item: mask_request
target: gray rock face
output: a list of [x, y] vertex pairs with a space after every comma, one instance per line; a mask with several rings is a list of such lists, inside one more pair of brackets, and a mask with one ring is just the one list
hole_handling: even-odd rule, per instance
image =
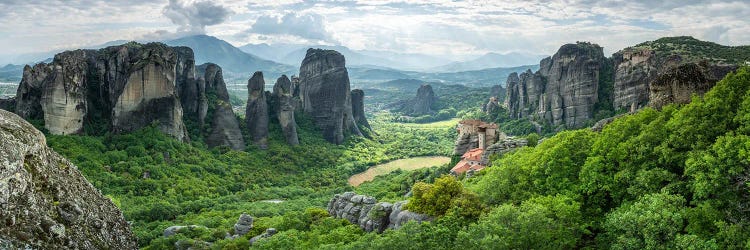
[[474, 133], [460, 133], [454, 143], [454, 148], [453, 155], [462, 155], [466, 152], [471, 149], [478, 148], [479, 144], [479, 138], [478, 134]]
[[615, 70], [613, 107], [616, 109], [622, 109], [631, 110], [648, 104], [648, 86], [649, 82], [656, 78], [661, 66], [657, 59], [655, 51], [647, 49], [625, 49], [614, 54], [613, 59]]
[[104, 74], [103, 82], [109, 85], [109, 94], [112, 107], [112, 131], [117, 132], [129, 132], [147, 126], [157, 120], [160, 131], [173, 136], [179, 140], [189, 140], [182, 118], [183, 115], [175, 80], [179, 78], [175, 70], [178, 60], [178, 53], [172, 48], [160, 43], [150, 43], [143, 45], [128, 45], [109, 47], [99, 51], [99, 55], [108, 55], [106, 60], [97, 64], [100, 74]]
[[112, 132], [127, 132], [139, 129], [157, 121], [160, 130], [180, 140], [188, 140], [185, 127], [182, 120], [182, 108], [178, 97], [177, 80], [187, 77], [176, 71], [177, 66], [182, 59], [179, 52], [190, 48], [175, 48], [156, 43], [142, 45], [133, 43], [120, 46], [114, 46], [98, 50], [85, 50], [67, 51], [56, 55], [53, 61], [48, 64], [41, 63], [24, 69], [24, 76], [17, 92], [16, 113], [27, 119], [43, 119], [48, 130], [55, 134], [80, 134], [88, 123], [106, 122]]
[[246, 121], [248, 129], [254, 144], [263, 149], [267, 149], [268, 145], [268, 132], [269, 112], [268, 105], [264, 88], [265, 83], [263, 77], [263, 73], [259, 71], [254, 73], [252, 77], [248, 81], [248, 99], [246, 109]]
[[591, 130], [594, 132], [601, 132], [605, 126], [611, 123], [616, 119], [620, 117], [627, 115], [625, 114], [620, 114], [615, 116], [599, 120], [591, 127]]
[[10, 248], [55, 249], [136, 249], [137, 245], [128, 224], [123, 217], [121, 212], [109, 199], [105, 197], [83, 177], [74, 165], [47, 147], [44, 135], [20, 117], [4, 110], [0, 110], [0, 163], [0, 201], [0, 221], [4, 222], [0, 230], [0, 240]]
[[499, 102], [496, 97], [491, 97], [487, 103], [482, 106], [482, 110], [486, 115], [494, 114], [500, 111], [501, 107]]
[[242, 236], [248, 233], [253, 227], [253, 217], [243, 213], [239, 218], [237, 223], [234, 226], [234, 231], [236, 236]]
[[327, 141], [337, 144], [343, 143], [346, 132], [361, 136], [363, 135], [356, 125], [353, 115], [350, 92], [350, 84], [344, 56], [333, 50], [309, 49], [300, 67], [300, 95], [304, 112], [313, 119], [314, 123], [323, 131], [323, 136]]
[[271, 237], [277, 233], [277, 230], [274, 228], [268, 228], [264, 233], [257, 236], [251, 238], [249, 241], [251, 245], [258, 241], [259, 240]]
[[720, 80], [730, 72], [738, 68], [733, 65], [710, 65], [705, 62], [700, 63], [688, 63], [668, 70], [657, 77], [649, 85], [649, 106], [659, 109], [669, 104], [686, 104], [691, 102], [693, 93], [701, 96], [707, 92]]
[[408, 202], [409, 201], [400, 201], [393, 204], [392, 211], [389, 216], [389, 224], [388, 228], [397, 229], [405, 224], [410, 221], [414, 221], [421, 222], [433, 220], [429, 216], [422, 214], [416, 213], [403, 209]]
[[14, 112], [16, 104], [16, 98], [14, 97], [10, 97], [12, 98], [0, 98], [0, 109], [6, 110], [7, 111]]
[[501, 156], [516, 149], [526, 146], [529, 142], [525, 139], [521, 138], [515, 138], [509, 137], [487, 147], [484, 151], [481, 157], [481, 163], [486, 165], [490, 164], [490, 156], [494, 154]]
[[295, 118], [295, 111], [293, 93], [293, 86], [291, 81], [286, 75], [282, 75], [276, 82], [273, 88], [273, 92], [272, 96], [274, 105], [271, 105], [276, 109], [272, 112], [276, 115], [280, 124], [287, 143], [291, 145], [299, 145], [299, 140], [297, 132], [297, 126]]
[[364, 91], [360, 89], [353, 89], [351, 93], [352, 110], [355, 122], [359, 125], [361, 125], [371, 130], [372, 129], [365, 115], [364, 108]]
[[25, 119], [43, 119], [43, 114], [41, 105], [42, 89], [45, 84], [45, 80], [52, 72], [52, 66], [44, 63], [35, 64], [33, 68], [27, 65], [24, 68], [23, 77], [16, 92], [16, 102], [15, 113], [24, 118]]
[[431, 218], [425, 215], [411, 212], [407, 210], [402, 210], [407, 201], [403, 201], [393, 204], [386, 202], [378, 202], [374, 197], [359, 195], [353, 192], [347, 192], [335, 195], [329, 202], [327, 208], [330, 215], [337, 218], [343, 218], [354, 224], [359, 225], [365, 232], [376, 232], [380, 233], [389, 228], [394, 229], [399, 228], [408, 221], [415, 220], [419, 222], [431, 220]]
[[198, 105], [199, 117], [202, 126], [209, 110], [211, 110], [212, 115], [210, 123], [211, 133], [206, 137], [205, 142], [209, 147], [213, 147], [225, 145], [234, 150], [244, 150], [245, 144], [239, 125], [239, 122], [232, 109], [226, 85], [223, 79], [222, 69], [216, 64], [208, 63], [195, 67], [199, 74], [199, 95], [196, 99], [200, 100]]
[[598, 89], [601, 67], [606, 61], [601, 47], [595, 44], [579, 42], [575, 44], [567, 44], [562, 46], [555, 55], [540, 62], [540, 70], [533, 74], [529, 71], [522, 73], [520, 77], [514, 74], [508, 77], [506, 103], [512, 118], [531, 117], [535, 119], [543, 119], [554, 125], [564, 125], [571, 128], [580, 127], [593, 117], [594, 106], [598, 101]]
[[615, 109], [625, 109], [632, 112], [647, 105], [658, 108], [671, 103], [677, 103], [681, 104], [688, 103], [692, 94], [702, 95], [729, 72], [736, 70], [737, 66], [724, 64], [711, 63], [683, 57], [681, 54], [661, 53], [648, 48], [640, 47], [630, 47], [613, 54], [613, 61], [615, 69], [614, 84], [614, 100], [613, 105]]
[[544, 94], [540, 99], [539, 115], [556, 126], [562, 124], [572, 128], [580, 127], [593, 117], [593, 106], [598, 100], [599, 69], [605, 60], [602, 49], [599, 45], [584, 43], [564, 45], [552, 58], [547, 68], [540, 69], [547, 82], [544, 88]]
[[174, 225], [176, 226], [171, 226], [167, 228], [163, 231], [163, 237], [169, 237], [177, 234], [183, 231], [183, 232], [189, 230], [197, 229], [198, 228], [207, 229], [207, 228], [203, 226], [195, 225], [184, 226]]
[[417, 92], [417, 96], [410, 102], [411, 108], [411, 112], [408, 114], [417, 116], [422, 115], [429, 114], [433, 112], [432, 107], [436, 101], [436, 97], [430, 84], [421, 85]]

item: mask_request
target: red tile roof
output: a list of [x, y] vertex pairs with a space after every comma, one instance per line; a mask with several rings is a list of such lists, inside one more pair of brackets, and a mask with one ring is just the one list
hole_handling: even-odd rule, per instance
[[483, 153], [483, 149], [479, 148], [474, 148], [476, 149], [472, 149], [463, 154], [462, 159], [464, 160], [475, 161], [479, 161], [481, 160], [481, 156]]
[[478, 165], [471, 165], [468, 161], [464, 160], [463, 160], [457, 163], [457, 165], [451, 169], [451, 172], [457, 174], [461, 174], [467, 172], [471, 170], [477, 171], [481, 170], [485, 168], [485, 166], [477, 164]]

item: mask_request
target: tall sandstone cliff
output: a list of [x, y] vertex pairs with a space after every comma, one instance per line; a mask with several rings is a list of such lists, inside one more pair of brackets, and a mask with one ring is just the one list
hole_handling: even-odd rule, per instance
[[295, 110], [293, 96], [293, 85], [289, 78], [285, 75], [282, 75], [276, 82], [273, 88], [272, 99], [273, 97], [273, 112], [276, 116], [282, 129], [283, 134], [287, 143], [291, 145], [299, 145], [299, 140], [297, 130], [297, 126], [295, 118]]
[[248, 98], [245, 117], [250, 136], [252, 139], [254, 144], [262, 149], [266, 149], [268, 146], [268, 137], [269, 109], [266, 96], [264, 89], [265, 83], [262, 72], [259, 71], [254, 73], [252, 77], [248, 81]]
[[506, 104], [512, 118], [520, 118], [531, 117], [544, 120], [554, 125], [564, 125], [568, 127], [580, 127], [593, 117], [594, 107], [598, 100], [598, 92], [600, 77], [599, 71], [603, 64], [607, 62], [601, 47], [595, 44], [578, 42], [580, 43], [563, 45], [553, 56], [543, 59], [540, 64], [540, 70], [532, 74], [530, 70], [519, 75], [514, 73], [509, 76], [507, 81]]
[[632, 112], [649, 105], [658, 108], [671, 103], [688, 103], [693, 94], [702, 95], [727, 74], [737, 69], [736, 62], [747, 59], [738, 58], [745, 48], [725, 46], [697, 40], [691, 37], [668, 37], [626, 48], [613, 54], [611, 58], [604, 58], [601, 47], [595, 44], [583, 43], [563, 45], [555, 55], [540, 62], [540, 70], [534, 73], [527, 71], [520, 74], [511, 74], [507, 80], [507, 90], [505, 104], [511, 118], [526, 118], [538, 121], [546, 121], [553, 125], [564, 125], [569, 128], [578, 128], [589, 123], [599, 111], [603, 110], [612, 112], [622, 110]]
[[128, 223], [124, 218], [121, 211], [82, 176], [75, 166], [46, 146], [45, 136], [20, 117], [12, 113], [0, 110], [0, 163], [0, 202], [0, 220], [4, 224], [0, 229], [0, 249], [136, 249], [137, 245]]
[[[206, 63], [195, 68], [199, 76], [197, 79], [199, 94], [196, 98], [199, 100], [198, 115], [201, 126], [206, 126], [209, 122], [210, 132], [204, 140], [209, 147], [213, 147], [225, 145], [235, 150], [244, 150], [245, 144], [237, 118], [232, 109], [228, 92], [223, 77], [222, 69], [218, 65], [211, 63]], [[207, 121], [209, 112], [211, 121]]]
[[155, 123], [161, 131], [183, 141], [189, 141], [185, 120], [191, 120], [200, 126], [200, 133], [205, 133], [206, 143], [211, 147], [225, 145], [237, 150], [244, 149], [244, 142], [239, 129], [239, 123], [233, 113], [220, 66], [213, 64], [206, 64], [196, 67], [192, 49], [185, 47], [170, 47], [160, 43], [139, 44], [133, 42], [97, 50], [83, 50], [67, 51], [56, 55], [51, 63], [42, 63], [24, 68], [24, 75], [16, 94], [15, 113], [26, 119], [43, 120], [47, 130], [54, 134], [71, 134], [100, 133], [107, 131], [118, 133], [133, 131]]
[[337, 144], [343, 143], [346, 133], [363, 136], [358, 127], [353, 114], [349, 79], [344, 56], [334, 50], [308, 49], [300, 68], [300, 76], [299, 95], [304, 113], [311, 117], [316, 125], [322, 130], [323, 136], [327, 141]]
[[417, 116], [429, 114], [433, 112], [433, 106], [437, 99], [433, 90], [432, 86], [428, 84], [424, 84], [418, 88], [416, 97], [410, 101], [407, 108], [409, 109], [409, 114]]
[[357, 124], [365, 127], [371, 130], [372, 129], [366, 117], [364, 109], [364, 97], [365, 95], [363, 90], [359, 89], [355, 89], [351, 91], [352, 112], [355, 120]]
[[670, 69], [657, 76], [654, 80], [650, 82], [648, 96], [649, 101], [648, 105], [658, 109], [669, 104], [686, 104], [691, 102], [693, 94], [701, 96], [707, 92], [720, 80], [729, 73], [737, 69], [735, 65], [713, 65], [704, 61], [700, 63], [687, 63]]
[[182, 119], [183, 113], [177, 91], [179, 76], [177, 70], [191, 54], [179, 54], [189, 52], [190, 48], [176, 49], [158, 43], [142, 44], [131, 44], [110, 47], [99, 50], [85, 50], [67, 51], [56, 55], [50, 64], [41, 63], [31, 67], [25, 67], [23, 78], [17, 92], [16, 113], [26, 119], [43, 119], [47, 129], [54, 134], [81, 134], [87, 126], [93, 129], [102, 123], [112, 132], [126, 132], [138, 129], [157, 121], [160, 130], [180, 140], [189, 140]]

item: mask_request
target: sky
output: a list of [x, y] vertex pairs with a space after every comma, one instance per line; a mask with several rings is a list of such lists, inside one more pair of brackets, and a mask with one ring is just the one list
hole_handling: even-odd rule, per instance
[[14, 55], [93, 46], [115, 40], [164, 40], [194, 34], [208, 34], [240, 46], [250, 43], [281, 43], [342, 45], [354, 49], [426, 54], [446, 58], [467, 58], [490, 52], [504, 53], [513, 52], [552, 55], [562, 44], [588, 40], [603, 46], [606, 54], [611, 54], [625, 47], [666, 36], [686, 35], [726, 45], [746, 45], [750, 43], [750, 0], [731, 1], [693, 0], [656, 1], [652, 0], [618, 0], [606, 1], [584, 0], [513, 0], [457, 1], [435, 0], [415, 1], [395, 0], [309, 1], [287, 0], [126, 0], [0, 0], [0, 58], [10, 58]]

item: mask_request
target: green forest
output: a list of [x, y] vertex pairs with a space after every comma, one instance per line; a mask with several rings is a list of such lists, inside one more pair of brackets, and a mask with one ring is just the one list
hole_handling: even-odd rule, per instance
[[[455, 134], [453, 128], [427, 128], [394, 124], [391, 114], [382, 113], [372, 117], [373, 139], [349, 137], [343, 145], [336, 146], [325, 142], [308, 119], [300, 119], [301, 146], [289, 146], [283, 143], [279, 125], [272, 125], [270, 148], [265, 150], [249, 147], [244, 153], [221, 148], [208, 149], [202, 142], [180, 143], [160, 133], [153, 126], [127, 135], [75, 136], [48, 135], [48, 144], [76, 164], [87, 178], [122, 209], [127, 220], [131, 221], [141, 247], [149, 249], [173, 249], [176, 243], [200, 249], [408, 249], [564, 249], [577, 248], [648, 249], [750, 249], [750, 156], [750, 68], [744, 67], [722, 80], [702, 98], [696, 96], [690, 104], [656, 110], [648, 108], [617, 119], [598, 133], [587, 129], [564, 131], [550, 136], [537, 145], [525, 147], [496, 159], [490, 167], [470, 178], [458, 178], [447, 175], [450, 165], [412, 171], [396, 171], [355, 188], [346, 185], [347, 177], [376, 164], [407, 157], [450, 154]], [[331, 218], [324, 209], [332, 194], [353, 191], [387, 201], [409, 200], [408, 210], [433, 216], [434, 220], [420, 224], [412, 222], [397, 230], [387, 230], [383, 233], [366, 233], [346, 220]], [[225, 239], [241, 213], [255, 216], [255, 226], [249, 234], [237, 239]], [[200, 225], [170, 237], [162, 237], [163, 229], [173, 225]], [[273, 226], [280, 233], [251, 245], [248, 239]], [[276, 204], [267, 200], [283, 200]]]

